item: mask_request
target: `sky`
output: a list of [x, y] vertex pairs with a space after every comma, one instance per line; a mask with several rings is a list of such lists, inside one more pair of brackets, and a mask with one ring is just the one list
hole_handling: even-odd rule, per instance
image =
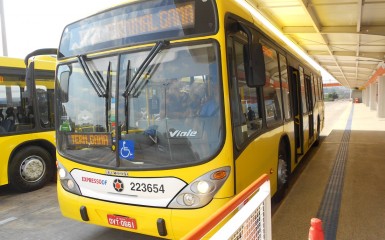
[[[3, 1], [4, 10], [5, 26], [7, 41], [7, 49], [9, 57], [23, 58], [32, 51], [42, 48], [57, 48], [59, 44], [60, 38], [64, 27], [68, 24], [85, 17], [105, 8], [109, 7], [124, 1], [124, 0], [36, 0], [0, 0]], [[4, 56], [2, 41], [0, 36], [0, 55]]]
[[[19, 58], [23, 58], [28, 54], [37, 49], [44, 48], [58, 48], [61, 35], [64, 27], [68, 24], [83, 18], [96, 12], [127, 0], [0, 0], [3, 1], [4, 10], [5, 26], [7, 42], [7, 56]], [[335, 81], [328, 73], [323, 73], [324, 82], [327, 79]], [[0, 56], [4, 56], [2, 40], [0, 36]]]

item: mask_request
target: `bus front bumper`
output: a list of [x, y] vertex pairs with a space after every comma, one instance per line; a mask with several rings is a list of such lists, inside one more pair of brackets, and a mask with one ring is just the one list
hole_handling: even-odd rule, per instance
[[172, 209], [127, 205], [98, 200], [76, 195], [68, 192], [62, 188], [60, 183], [58, 183], [57, 191], [60, 208], [63, 216], [80, 221], [101, 226], [128, 231], [136, 233], [171, 239], [179, 239], [195, 228], [222, 206], [230, 199], [213, 199], [209, 204], [202, 208], [198, 209]]

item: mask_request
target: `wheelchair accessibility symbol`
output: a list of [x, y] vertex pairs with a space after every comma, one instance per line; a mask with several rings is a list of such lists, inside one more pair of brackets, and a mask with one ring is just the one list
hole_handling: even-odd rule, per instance
[[134, 141], [130, 140], [120, 140], [119, 143], [119, 154], [121, 158], [129, 160], [133, 160], [134, 158]]

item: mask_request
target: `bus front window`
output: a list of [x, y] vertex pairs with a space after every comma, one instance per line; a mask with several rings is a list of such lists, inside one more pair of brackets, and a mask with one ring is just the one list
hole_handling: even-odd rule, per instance
[[[127, 169], [154, 169], [187, 166], [207, 161], [217, 153], [223, 142], [223, 123], [221, 83], [218, 66], [218, 50], [215, 43], [207, 42], [203, 44], [183, 46], [172, 44], [155, 53], [147, 64], [143, 64], [150, 54], [150, 50], [125, 53], [115, 58], [88, 60], [84, 63], [91, 69], [87, 75], [80, 61], [73, 63], [71, 67], [61, 66], [58, 71], [69, 72], [68, 88], [58, 92], [65, 92], [66, 97], [58, 96], [60, 115], [58, 120], [60, 124], [58, 134], [59, 152], [73, 159], [90, 164], [115, 166]], [[96, 84], [106, 87], [109, 91], [98, 91], [106, 94], [98, 94], [95, 88]], [[111, 62], [112, 73], [108, 85], [107, 62]], [[88, 79], [90, 74], [94, 75], [95, 81]], [[60, 78], [58, 84], [60, 89]]]
[[86, 59], [82, 59], [68, 65], [62, 65], [58, 67], [57, 92], [57, 123], [60, 125], [57, 133], [59, 152], [76, 161], [76, 160], [93, 164], [116, 166], [115, 155], [113, 150], [114, 116], [114, 95], [115, 91], [112, 91], [112, 84], [116, 85], [117, 56], [92, 60]]

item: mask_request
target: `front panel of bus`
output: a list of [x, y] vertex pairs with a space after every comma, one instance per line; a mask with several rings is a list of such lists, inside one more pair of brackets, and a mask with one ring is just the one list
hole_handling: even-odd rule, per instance
[[157, 1], [142, 2], [113, 9], [72, 24], [64, 31], [59, 51], [60, 60], [57, 71], [57, 120], [57, 144], [59, 167], [58, 195], [62, 213], [68, 217], [93, 223], [163, 237], [180, 238], [206, 218], [234, 194], [231, 134], [226, 134], [226, 123], [223, 91], [226, 70], [222, 69], [221, 46], [213, 36], [218, 33], [218, 21], [216, 17], [216, 7], [213, 1]]

